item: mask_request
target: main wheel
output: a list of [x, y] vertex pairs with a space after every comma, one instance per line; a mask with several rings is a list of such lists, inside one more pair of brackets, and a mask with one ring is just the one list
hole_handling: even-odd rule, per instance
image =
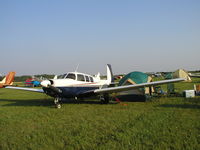
[[109, 94], [104, 94], [104, 95], [100, 97], [101, 102], [104, 104], [108, 104], [110, 99]]

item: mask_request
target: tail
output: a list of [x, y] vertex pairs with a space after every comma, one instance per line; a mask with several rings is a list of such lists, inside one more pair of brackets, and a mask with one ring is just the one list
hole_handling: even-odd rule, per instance
[[6, 78], [5, 76], [1, 82], [0, 80], [0, 84], [2, 84], [6, 82]]
[[112, 69], [110, 64], [107, 64], [107, 84], [110, 84], [114, 82], [114, 79]]
[[15, 74], [17, 73], [13, 72], [9, 72], [6, 76], [0, 83], [0, 87], [6, 87], [4, 86], [12, 85], [14, 80]]
[[15, 74], [17, 73], [13, 72], [9, 72], [9, 73], [10, 74], [6, 75], [6, 79], [5, 84], [8, 85], [12, 85], [14, 80]]

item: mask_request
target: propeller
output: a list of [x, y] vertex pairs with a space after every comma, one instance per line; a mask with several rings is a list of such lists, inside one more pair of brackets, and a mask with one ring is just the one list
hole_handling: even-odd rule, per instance
[[41, 82], [42, 87], [48, 88], [52, 90], [54, 93], [59, 93], [57, 94], [63, 93], [61, 92], [63, 91], [58, 88], [51, 85], [53, 85], [53, 81], [51, 80], [45, 80]]

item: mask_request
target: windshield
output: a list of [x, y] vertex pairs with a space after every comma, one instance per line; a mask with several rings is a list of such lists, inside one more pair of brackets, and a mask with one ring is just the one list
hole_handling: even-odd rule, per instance
[[67, 75], [65, 74], [61, 75], [60, 75], [56, 78], [61, 79], [65, 79], [63, 78]]
[[66, 78], [72, 79], [75, 80], [76, 79], [75, 74], [69, 73]]

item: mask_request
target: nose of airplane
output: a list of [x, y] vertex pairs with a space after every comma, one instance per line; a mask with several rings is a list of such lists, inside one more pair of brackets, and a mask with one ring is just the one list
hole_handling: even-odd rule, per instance
[[47, 87], [52, 84], [51, 83], [49, 80], [45, 80], [41, 82], [41, 84], [43, 87]]

